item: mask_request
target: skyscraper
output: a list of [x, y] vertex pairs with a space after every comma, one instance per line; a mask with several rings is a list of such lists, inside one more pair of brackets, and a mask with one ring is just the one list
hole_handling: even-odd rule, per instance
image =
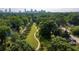
[[19, 10], [19, 13], [21, 13], [21, 10]]
[[9, 13], [11, 13], [11, 8], [9, 8]]
[[25, 8], [24, 10], [25, 14], [27, 12]]
[[0, 10], [0, 13], [3, 13], [3, 10]]
[[37, 10], [35, 8], [34, 13], [37, 13]]
[[7, 9], [5, 9], [5, 12], [7, 12]]
[[31, 12], [33, 12], [33, 9], [31, 9]]

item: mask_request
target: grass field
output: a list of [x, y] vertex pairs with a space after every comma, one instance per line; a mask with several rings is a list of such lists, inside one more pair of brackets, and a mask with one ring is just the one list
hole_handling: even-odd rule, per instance
[[35, 22], [31, 27], [31, 29], [28, 35], [27, 36], [26, 41], [31, 47], [35, 49], [38, 45], [38, 43], [34, 36], [35, 31], [36, 33], [37, 28]]

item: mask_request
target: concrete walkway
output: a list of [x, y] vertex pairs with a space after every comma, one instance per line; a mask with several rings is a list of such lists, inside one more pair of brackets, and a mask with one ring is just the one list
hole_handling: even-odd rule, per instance
[[37, 40], [38, 44], [37, 48], [34, 50], [38, 51], [40, 47], [40, 42], [38, 38], [36, 36], [37, 31], [38, 33], [38, 28], [37, 30], [34, 34], [35, 39]]
[[[74, 39], [78, 45], [79, 43], [79, 38], [71, 34], [70, 33], [70, 37], [73, 41]], [[63, 29], [65, 31], [66, 29], [67, 32], [71, 32], [69, 30], [63, 27], [60, 28]]]

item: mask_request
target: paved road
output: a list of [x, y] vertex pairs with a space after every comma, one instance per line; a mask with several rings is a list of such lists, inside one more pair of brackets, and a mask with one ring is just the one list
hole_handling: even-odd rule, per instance
[[[70, 33], [70, 37], [73, 41], [74, 39], [78, 45], [79, 43], [79, 38], [71, 34]], [[69, 30], [63, 27], [61, 29], [65, 30], [63, 31], [67, 30], [67, 32], [71, 32]]]
[[75, 35], [70, 35], [71, 38], [76, 41], [77, 44], [79, 44], [79, 38], [74, 36]]

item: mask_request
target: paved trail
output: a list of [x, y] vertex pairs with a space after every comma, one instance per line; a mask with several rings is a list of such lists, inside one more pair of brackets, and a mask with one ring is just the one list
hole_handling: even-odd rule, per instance
[[75, 35], [70, 35], [70, 37], [75, 40], [76, 40], [76, 43], [79, 44], [79, 38], [74, 36]]
[[37, 48], [34, 50], [38, 51], [40, 47], [40, 42], [38, 38], [36, 36], [37, 31], [38, 33], [38, 28], [37, 30], [34, 34], [35, 39], [37, 40], [38, 44]]
[[[38, 51], [40, 47], [40, 42], [38, 38], [36, 36], [36, 32], [37, 34], [38, 30], [35, 23], [32, 25], [35, 25], [35, 29], [37, 29], [34, 34], [33, 36], [38, 43], [37, 48], [36, 46], [35, 51]], [[25, 27], [21, 32], [22, 35], [26, 30], [28, 28]], [[32, 34], [33, 34], [33, 33], [32, 32]]]
[[[70, 33], [70, 37], [73, 41], [74, 39], [78, 45], [79, 43], [79, 38], [71, 34]], [[67, 32], [71, 32], [69, 30], [63, 27], [62, 28], [63, 30], [67, 30]]]

